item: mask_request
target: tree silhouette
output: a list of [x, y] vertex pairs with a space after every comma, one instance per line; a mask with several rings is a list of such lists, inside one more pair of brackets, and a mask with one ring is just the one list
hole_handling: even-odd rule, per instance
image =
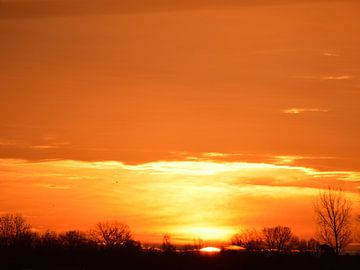
[[165, 233], [163, 237], [162, 250], [165, 252], [172, 252], [176, 250], [176, 248], [171, 242], [171, 235], [166, 233], [166, 235]]
[[126, 247], [133, 245], [135, 243], [133, 239], [129, 228], [127, 225], [120, 223], [116, 221], [110, 222], [100, 222], [96, 225], [94, 229], [90, 231], [90, 238], [94, 241], [100, 246], [106, 249]]
[[89, 241], [84, 233], [75, 230], [71, 230], [59, 235], [59, 237], [58, 238], [61, 246], [68, 249], [75, 249], [79, 248], [84, 247], [89, 244], [90, 244]]
[[260, 251], [264, 246], [264, 241], [263, 241], [261, 233], [255, 230], [247, 230], [239, 234], [235, 234], [232, 238], [231, 240], [232, 244], [244, 247], [245, 248], [249, 251]]
[[60, 245], [57, 233], [53, 231], [48, 230], [38, 236], [38, 241], [37, 246], [38, 246], [47, 250], [55, 249], [59, 247]]
[[314, 204], [315, 215], [318, 226], [318, 232], [320, 240], [326, 244], [332, 247], [337, 255], [349, 244], [351, 237], [350, 223], [351, 221], [351, 203], [346, 198], [342, 190], [340, 189], [329, 189], [320, 193]]
[[284, 250], [288, 249], [290, 243], [293, 237], [292, 231], [289, 227], [278, 226], [274, 227], [267, 227], [262, 230], [265, 242], [270, 250], [274, 249], [280, 252], [284, 251]]
[[1, 245], [6, 246], [13, 246], [21, 244], [30, 244], [32, 236], [30, 224], [27, 223], [24, 217], [19, 214], [6, 214], [0, 217], [0, 241]]
[[194, 238], [193, 241], [193, 249], [196, 251], [200, 251], [201, 247], [202, 249], [204, 245], [204, 241], [200, 238]]
[[316, 254], [317, 253], [319, 249], [320, 243], [319, 241], [313, 238], [312, 238], [307, 241], [307, 249], [314, 254]]

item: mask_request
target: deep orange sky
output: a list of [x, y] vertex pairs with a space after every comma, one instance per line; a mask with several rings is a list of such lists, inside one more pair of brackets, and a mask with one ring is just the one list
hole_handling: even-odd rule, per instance
[[[139, 1], [61, 0], [1, 0], [0, 8], [0, 213], [14, 211], [25, 213], [37, 228], [68, 229], [76, 226], [86, 229], [100, 219], [119, 219], [129, 224], [141, 239], [152, 240], [167, 231], [181, 238], [201, 237], [224, 238], [246, 226], [255, 227], [284, 223], [307, 235], [313, 232], [312, 201], [320, 189], [332, 185], [340, 186], [356, 197], [360, 183], [360, 1], [300, 1], [168, 0]], [[300, 214], [295, 217], [289, 215], [295, 210]], [[65, 217], [60, 222], [57, 218], [60, 214]], [[249, 173], [245, 168], [255, 166]], [[264, 166], [271, 166], [264, 174]]]

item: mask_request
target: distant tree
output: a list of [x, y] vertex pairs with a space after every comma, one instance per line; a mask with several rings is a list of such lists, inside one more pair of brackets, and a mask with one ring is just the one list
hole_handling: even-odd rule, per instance
[[53, 231], [47, 230], [39, 236], [38, 244], [36, 244], [40, 247], [48, 250], [58, 248], [60, 244], [59, 245], [59, 241], [57, 233]]
[[299, 239], [298, 243], [297, 241], [297, 245], [296, 249], [302, 252], [304, 252], [308, 250], [308, 241], [304, 239]]
[[301, 239], [297, 236], [293, 236], [290, 241], [288, 245], [288, 247], [290, 250], [294, 250], [302, 252], [308, 251], [308, 241], [304, 239]]
[[307, 241], [307, 250], [311, 252], [313, 254], [317, 254], [319, 252], [320, 242], [317, 240], [313, 238], [312, 238]]
[[100, 222], [96, 225], [94, 229], [90, 231], [90, 238], [100, 246], [107, 249], [116, 248], [122, 248], [132, 246], [135, 242], [132, 237], [129, 227], [127, 225], [114, 221], [112, 222]]
[[31, 231], [31, 226], [26, 221], [24, 217], [19, 214], [5, 214], [0, 217], [0, 245], [7, 246], [21, 245], [28, 244], [32, 241], [33, 235]]
[[199, 251], [202, 247], [203, 249], [204, 243], [204, 241], [200, 238], [197, 238], [193, 239], [193, 249], [197, 251]]
[[319, 246], [318, 253], [319, 255], [324, 256], [331, 256], [336, 255], [334, 248], [327, 244], [320, 244]]
[[58, 237], [61, 246], [68, 249], [75, 249], [84, 247], [88, 245], [89, 243], [89, 241], [85, 234], [79, 231], [73, 230], [69, 231], [68, 231], [59, 235], [59, 239]]
[[282, 252], [288, 249], [293, 236], [291, 229], [289, 227], [277, 226], [275, 227], [268, 227], [264, 228], [262, 232], [263, 232], [264, 240], [269, 249], [273, 250], [274, 249], [278, 251], [278, 252]]
[[342, 190], [340, 189], [329, 189], [320, 193], [314, 204], [315, 215], [318, 226], [318, 234], [321, 241], [334, 249], [334, 251], [337, 255], [350, 243], [351, 237], [351, 203], [346, 198]]
[[[292, 250], [300, 250], [301, 246], [301, 241], [299, 237], [297, 236], [292, 236], [292, 237], [289, 242], [288, 244], [288, 248]], [[306, 240], [305, 242], [305, 250], [306, 248]]]
[[163, 237], [162, 250], [165, 252], [173, 252], [177, 249], [176, 248], [171, 242], [171, 235], [167, 233], [166, 234], [165, 233]]
[[260, 251], [264, 246], [264, 242], [261, 233], [255, 230], [247, 230], [239, 234], [235, 234], [232, 238], [231, 241], [233, 245], [236, 245], [241, 246], [245, 248], [249, 251]]

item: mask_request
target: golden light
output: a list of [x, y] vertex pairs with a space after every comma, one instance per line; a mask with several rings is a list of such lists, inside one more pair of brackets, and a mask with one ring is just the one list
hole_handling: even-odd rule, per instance
[[200, 251], [202, 252], [213, 253], [217, 253], [221, 251], [221, 250], [220, 248], [212, 247], [203, 247], [205, 248], [201, 248]]
[[[247, 227], [261, 227], [263, 222], [275, 223], [303, 223], [303, 215], [311, 218], [294, 229], [302, 233], [312, 232], [312, 201], [322, 187], [326, 187], [326, 182], [343, 183], [354, 193], [348, 195], [356, 201], [359, 172], [353, 171], [319, 171], [314, 168], [285, 165], [276, 165], [269, 163], [258, 163], [203, 161], [190, 162], [184, 161], [164, 161], [135, 164], [127, 164], [116, 161], [90, 162], [70, 160], [60, 160], [32, 162], [16, 159], [0, 159], [0, 174], [2, 181], [8, 182], [0, 190], [0, 196], [6, 198], [5, 208], [14, 209], [22, 209], [21, 212], [30, 217], [29, 220], [37, 229], [48, 228], [59, 231], [71, 230], [75, 227], [85, 231], [98, 221], [110, 219], [122, 221], [131, 227], [135, 236], [144, 241], [157, 242], [164, 231], [170, 233], [175, 241], [184, 244], [196, 239], [201, 239], [215, 245], [216, 241], [227, 241], [235, 234]], [[294, 208], [304, 214], [287, 219], [282, 213]], [[268, 214], [269, 207], [280, 210]], [[39, 209], [38, 205], [45, 205], [44, 209]], [[54, 206], [58, 215], [54, 216]]]
[[203, 227], [183, 228], [175, 229], [176, 233], [189, 236], [198, 237], [204, 240], [212, 240], [225, 239], [229, 239], [232, 235], [236, 233], [236, 229], [229, 227], [222, 227], [218, 226], [220, 227]]

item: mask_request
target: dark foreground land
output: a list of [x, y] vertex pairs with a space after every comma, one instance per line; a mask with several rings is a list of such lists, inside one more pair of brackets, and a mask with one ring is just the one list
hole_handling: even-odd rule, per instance
[[284, 254], [223, 252], [218, 254], [176, 253], [144, 252], [125, 253], [119, 252], [75, 252], [71, 251], [53, 252], [44, 251], [22, 252], [15, 253], [2, 251], [0, 255], [0, 269], [16, 269], [39, 270], [52, 269], [56, 270], [117, 269], [158, 269], [181, 270], [179, 269], [196, 270], [204, 269], [211, 270], [230, 269], [255, 270], [280, 269], [303, 270], [334, 269], [340, 270], [345, 269], [360, 269], [360, 256], [315, 256], [307, 254]]

